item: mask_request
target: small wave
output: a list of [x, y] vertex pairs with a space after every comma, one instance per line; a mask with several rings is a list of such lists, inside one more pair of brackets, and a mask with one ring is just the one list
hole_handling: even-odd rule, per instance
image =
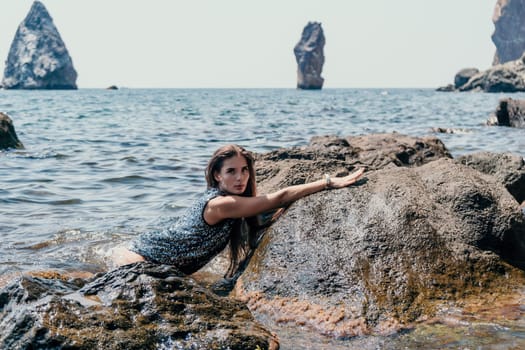
[[83, 202], [82, 200], [77, 198], [74, 198], [72, 199], [58, 200], [54, 201], [50, 201], [46, 202], [46, 204], [57, 205], [71, 205], [82, 204]]
[[136, 157], [132, 156], [127, 156], [122, 158], [119, 160], [128, 162], [133, 163], [138, 163], [139, 161]]
[[69, 205], [80, 204], [84, 202], [80, 199], [76, 198], [59, 200], [39, 200], [29, 197], [23, 196], [15, 197], [3, 199], [0, 202], [5, 203], [29, 203], [38, 204], [61, 205]]
[[113, 183], [134, 184], [139, 182], [150, 181], [154, 181], [154, 179], [153, 178], [145, 177], [137, 175], [131, 175], [127, 176], [110, 178], [102, 180], [104, 182]]
[[148, 143], [142, 142], [137, 143], [133, 142], [121, 142], [120, 145], [124, 147], [148, 147], [149, 145]]

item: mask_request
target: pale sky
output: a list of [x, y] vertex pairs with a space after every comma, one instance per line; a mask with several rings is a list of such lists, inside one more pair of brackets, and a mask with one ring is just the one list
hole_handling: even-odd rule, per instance
[[[491, 65], [495, 49], [491, 36], [494, 30], [492, 17], [496, 0], [259, 0], [43, 0], [69, 51], [78, 74], [77, 85], [81, 88], [104, 88], [110, 85], [135, 88], [295, 88], [297, 65], [292, 51], [308, 21], [321, 21], [326, 40], [323, 74], [326, 88], [381, 88], [410, 87], [433, 88], [453, 82], [454, 75], [462, 68], [471, 67], [486, 69]], [[2, 75], [10, 46], [18, 26], [28, 13], [33, 0], [0, 0], [0, 71]]]

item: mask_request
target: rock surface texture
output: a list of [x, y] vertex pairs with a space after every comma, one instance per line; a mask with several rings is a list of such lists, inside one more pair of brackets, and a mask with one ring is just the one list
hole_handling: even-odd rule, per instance
[[494, 32], [492, 36], [492, 40], [496, 47], [496, 51], [493, 63], [495, 65], [515, 60], [521, 57], [525, 51], [525, 0], [497, 0], [493, 16], [493, 20], [495, 27]]
[[0, 150], [4, 149], [13, 148], [23, 148], [23, 144], [19, 140], [15, 131], [13, 123], [10, 117], [6, 114], [0, 112]]
[[9, 52], [5, 68], [2, 84], [4, 89], [76, 89], [77, 73], [73, 66], [72, 60], [64, 43], [47, 10], [40, 1], [34, 1], [29, 13], [19, 26]]
[[383, 334], [397, 331], [414, 323], [436, 317], [443, 308], [466, 305], [469, 298], [475, 298], [480, 305], [501, 295], [519, 293], [524, 283], [523, 273], [525, 249], [525, 222], [518, 203], [497, 179], [450, 159], [445, 152], [440, 155], [420, 139], [412, 139], [399, 135], [373, 136], [366, 144], [378, 144], [377, 139], [390, 140], [385, 148], [368, 146], [369, 152], [363, 152], [366, 137], [341, 139], [329, 138], [314, 140], [308, 147], [284, 150], [263, 156], [262, 163], [271, 160], [278, 164], [261, 170], [262, 187], [270, 189], [293, 183], [292, 179], [304, 179], [304, 174], [334, 173], [338, 168], [343, 175], [358, 166], [369, 165], [369, 170], [358, 184], [348, 188], [317, 193], [293, 203], [275, 224], [270, 227], [236, 286], [236, 294], [247, 302], [256, 317], [314, 330], [322, 334], [342, 338], [365, 334]]
[[309, 22], [303, 30], [300, 41], [296, 45], [294, 49], [295, 58], [298, 65], [297, 74], [297, 88], [302, 89], [322, 89], [324, 80], [321, 76], [324, 63], [324, 53], [325, 37], [320, 23], [316, 22]]
[[26, 276], [12, 282], [0, 291], [0, 349], [137, 349], [239, 349], [278, 349], [278, 344], [272, 335], [256, 322], [244, 304], [229, 298], [218, 297], [189, 278], [183, 277], [174, 269], [167, 266], [138, 263], [109, 272], [84, 285], [85, 280], [63, 281], [59, 278], [51, 279]]
[[512, 196], [520, 203], [525, 202], [525, 162], [522, 156], [517, 154], [507, 153], [479, 152], [458, 157], [455, 161], [475, 169], [483, 173], [488, 174], [494, 177], [501, 183], [502, 183]]

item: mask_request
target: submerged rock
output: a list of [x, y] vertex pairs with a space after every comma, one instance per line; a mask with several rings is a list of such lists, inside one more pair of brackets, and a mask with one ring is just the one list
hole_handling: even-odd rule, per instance
[[521, 128], [525, 128], [525, 100], [518, 100], [510, 98], [505, 98], [500, 100], [497, 108], [495, 112], [488, 118], [487, 124], [494, 126], [496, 125], [501, 126], [507, 126]]
[[23, 144], [19, 140], [15, 131], [13, 123], [11, 119], [7, 114], [0, 112], [0, 150], [4, 149], [13, 148], [24, 148]]
[[9, 52], [5, 68], [2, 84], [4, 89], [77, 89], [76, 83], [77, 75], [67, 49], [45, 6], [39, 1], [34, 1], [29, 13], [19, 26]]
[[0, 349], [182, 349], [278, 349], [278, 344], [273, 335], [256, 322], [244, 304], [232, 299], [219, 297], [171, 267], [138, 262], [104, 274], [87, 283], [82, 280], [66, 281], [25, 276], [9, 284], [0, 291]]
[[[357, 151], [355, 139], [323, 139], [322, 145], [313, 142], [300, 153], [298, 148], [263, 155], [264, 163], [272, 159], [277, 165], [260, 171], [264, 189], [271, 190], [298, 178], [341, 169], [341, 174], [368, 163], [371, 169], [357, 185], [343, 189], [320, 192], [293, 203], [275, 224], [270, 227], [236, 286], [236, 294], [247, 302], [256, 317], [274, 322], [312, 329], [322, 334], [343, 338], [372, 333], [391, 333], [436, 316], [444, 307], [461, 307], [472, 296], [486, 301], [519, 291], [525, 281], [522, 270], [525, 266], [525, 221], [517, 202], [497, 179], [451, 160], [446, 153], [439, 156], [420, 145], [421, 156], [416, 163], [403, 162], [392, 152], [389, 163], [381, 148]], [[413, 139], [412, 144], [417, 145], [421, 140]]]
[[321, 23], [315, 22], [309, 22], [303, 30], [301, 38], [294, 48], [295, 57], [298, 65], [297, 76], [297, 88], [302, 89], [322, 89], [324, 80], [321, 76], [324, 63], [324, 51], [325, 39]]
[[494, 33], [492, 35], [492, 40], [496, 47], [496, 51], [493, 63], [495, 65], [515, 60], [521, 57], [525, 50], [525, 28], [524, 24], [525, 12], [525, 0], [497, 0], [492, 19], [495, 27]]

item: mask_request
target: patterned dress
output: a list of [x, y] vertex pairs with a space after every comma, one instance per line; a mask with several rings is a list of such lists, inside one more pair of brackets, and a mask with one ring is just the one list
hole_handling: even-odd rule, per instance
[[195, 202], [193, 206], [172, 225], [160, 231], [153, 231], [141, 234], [138, 238], [131, 242], [129, 249], [134, 252], [143, 256], [146, 260], [151, 262], [172, 265], [176, 267], [186, 274], [191, 274], [201, 268], [225, 248], [228, 243], [235, 219], [226, 219], [215, 225], [209, 225], [204, 221], [203, 214], [204, 209], [209, 200], [213, 199], [221, 194], [218, 189], [213, 188], [208, 190]]

